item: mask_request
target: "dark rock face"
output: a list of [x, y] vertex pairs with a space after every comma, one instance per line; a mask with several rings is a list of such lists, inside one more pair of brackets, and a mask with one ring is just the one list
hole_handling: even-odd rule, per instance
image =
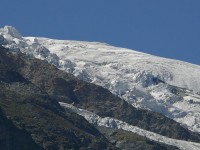
[[0, 45], [4, 45], [8, 44], [7, 40], [1, 35], [0, 36]]
[[178, 148], [171, 146], [163, 144], [148, 140], [147, 138], [141, 136], [134, 133], [122, 130], [117, 129], [113, 129], [104, 127], [97, 127], [98, 130], [103, 134], [104, 134], [107, 139], [117, 147], [124, 150], [178, 150]]
[[30, 135], [30, 134], [27, 133], [27, 131], [21, 129], [21, 130], [19, 129], [15, 126], [13, 124], [10, 120], [9, 121], [0, 109], [0, 144], [0, 149], [3, 150], [23, 150], [27, 149], [32, 150], [40, 150], [44, 149], [35, 143], [35, 142]]
[[13, 58], [10, 58], [10, 56], [18, 56], [4, 51], [4, 48], [0, 53], [0, 109], [1, 107], [0, 116], [0, 150], [23, 150], [32, 149], [36, 150], [45, 149], [49, 150], [80, 149], [116, 149], [96, 128], [91, 125], [82, 117], [78, 115], [71, 112], [65, 111], [61, 108], [57, 101], [53, 100], [46, 92], [46, 91], [38, 87], [32, 83], [16, 70], [20, 68], [21, 63], [25, 62], [19, 57], [13, 65]]

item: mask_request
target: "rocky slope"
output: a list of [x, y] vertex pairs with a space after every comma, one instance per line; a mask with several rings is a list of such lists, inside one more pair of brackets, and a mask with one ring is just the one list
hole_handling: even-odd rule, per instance
[[0, 109], [1, 107], [0, 116], [0, 129], [1, 133], [0, 138], [0, 150], [14, 150], [18, 149], [22, 150], [31, 149], [48, 149], [46, 150], [57, 149], [61, 150], [66, 149], [116, 149], [96, 128], [91, 125], [82, 117], [76, 114], [69, 111], [63, 110], [60, 106], [57, 101], [53, 100], [45, 91], [34, 84], [19, 72], [20, 69], [23, 69], [23, 63], [30, 63], [26, 57], [19, 54], [12, 54], [5, 49], [0, 46]]
[[27, 149], [34, 150], [42, 150], [43, 148], [36, 144], [34, 140], [33, 140], [31, 136], [27, 131], [22, 129], [18, 129], [3, 113], [1, 109], [0, 111], [0, 131], [1, 135], [0, 136], [0, 149], [3, 150], [23, 150]]
[[98, 126], [100, 127], [97, 127], [100, 132], [104, 134], [107, 138], [112, 143], [117, 147], [121, 149], [132, 150], [147, 150], [145, 149], [154, 150], [178, 150], [178, 148], [171, 146], [154, 142], [144, 137], [134, 133], [119, 129], [110, 128], [106, 127]]

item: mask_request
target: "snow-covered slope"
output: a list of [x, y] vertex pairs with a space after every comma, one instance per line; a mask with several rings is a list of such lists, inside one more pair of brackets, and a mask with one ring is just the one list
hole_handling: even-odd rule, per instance
[[175, 146], [179, 148], [181, 150], [199, 150], [200, 148], [200, 144], [198, 143], [191, 142], [178, 140], [169, 138], [166, 137], [155, 133], [144, 130], [135, 126], [130, 125], [123, 121], [112, 118], [107, 117], [103, 118], [93, 113], [86, 110], [81, 109], [77, 108], [72, 105], [65, 103], [60, 102], [60, 105], [65, 108], [70, 110], [82, 116], [89, 122], [92, 124], [99, 126], [103, 126], [111, 128], [124, 129], [122, 130], [130, 131], [134, 133], [136, 133], [140, 135], [148, 138], [148, 139], [169, 145]]
[[120, 48], [101, 43], [93, 42], [70, 41], [49, 39], [47, 38], [27, 37], [23, 37], [12, 27], [6, 26], [0, 30], [0, 43], [9, 48], [22, 51], [22, 52], [40, 59], [46, 60], [50, 63], [65, 71], [69, 72], [81, 79], [104, 87], [108, 89], [113, 93], [124, 99], [136, 107], [147, 109], [161, 113], [175, 120], [195, 132], [200, 132], [200, 96], [198, 93], [200, 90], [200, 66], [180, 61], [158, 57], [128, 49]]

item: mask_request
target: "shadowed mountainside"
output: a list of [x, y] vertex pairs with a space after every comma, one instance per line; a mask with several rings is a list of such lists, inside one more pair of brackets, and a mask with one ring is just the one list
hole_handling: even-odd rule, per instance
[[1, 107], [0, 116], [0, 130], [2, 131], [0, 137], [0, 150], [12, 150], [39, 149], [49, 149], [47, 150], [56, 149], [116, 149], [109, 142], [96, 128], [91, 125], [82, 117], [74, 113], [68, 111], [64, 111], [56, 101], [49, 97], [49, 95], [43, 90], [32, 83], [27, 79], [20, 74], [16, 69], [19, 69], [19, 64], [23, 62], [19, 60], [13, 64], [12, 59], [10, 56], [15, 57], [19, 54], [11, 54], [1, 47], [0, 56], [0, 109]]

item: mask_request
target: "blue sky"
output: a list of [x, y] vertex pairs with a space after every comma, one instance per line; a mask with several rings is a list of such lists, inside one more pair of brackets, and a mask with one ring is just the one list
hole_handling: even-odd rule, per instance
[[36, 0], [32, 1], [24, 0], [1, 0], [0, 5], [0, 26], [11, 25], [15, 27], [25, 36], [39, 36], [52, 38], [73, 40], [94, 41], [104, 42], [116, 46], [125, 47], [160, 56], [182, 60], [194, 63], [200, 65], [200, 0]]

